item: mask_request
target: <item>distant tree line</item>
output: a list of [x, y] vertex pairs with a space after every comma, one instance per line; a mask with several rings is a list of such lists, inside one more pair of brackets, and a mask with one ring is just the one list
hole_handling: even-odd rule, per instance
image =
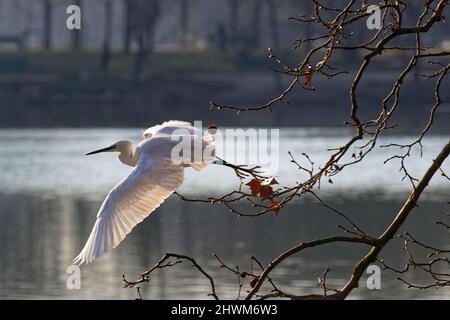
[[[65, 7], [71, 4], [79, 5], [82, 9], [83, 22], [87, 22], [89, 27], [71, 33], [68, 49], [81, 50], [85, 44], [84, 33], [100, 33], [94, 37], [99, 39], [97, 48], [104, 50], [112, 46], [119, 48], [126, 53], [130, 53], [132, 49], [149, 51], [156, 45], [155, 41], [158, 34], [177, 48], [195, 48], [201, 39], [204, 43], [204, 47], [226, 50], [243, 47], [252, 49], [270, 46], [276, 48], [293, 41], [299, 33], [303, 36], [317, 35], [319, 30], [316, 24], [312, 23], [304, 25], [298, 30], [293, 30], [289, 17], [295, 18], [312, 10], [310, 1], [286, 0], [175, 0], [171, 1], [153, 0], [40, 0], [32, 3], [26, 0], [0, 0], [0, 15], [6, 19], [15, 19], [18, 12], [33, 10], [33, 18], [38, 16], [40, 26], [36, 26], [31, 32], [41, 40], [36, 46], [49, 50], [55, 47], [55, 33], [60, 32], [57, 28], [56, 18], [61, 19], [60, 14]], [[411, 3], [411, 12], [420, 10], [422, 3], [419, 1]], [[117, 33], [121, 40], [113, 43], [111, 34]], [[12, 30], [0, 30], [1, 34], [14, 32]], [[406, 23], [410, 16], [405, 15]], [[358, 30], [362, 37], [363, 30]], [[8, 12], [14, 8], [14, 13]], [[87, 10], [92, 12], [87, 15]]]

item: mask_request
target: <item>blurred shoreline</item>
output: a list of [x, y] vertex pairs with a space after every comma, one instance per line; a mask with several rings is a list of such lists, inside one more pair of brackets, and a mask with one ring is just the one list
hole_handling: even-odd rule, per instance
[[[115, 54], [111, 59], [110, 72], [105, 76], [98, 67], [99, 56], [96, 52], [71, 53], [59, 52], [46, 53], [37, 51], [22, 55], [2, 53], [0, 57], [0, 93], [2, 97], [2, 106], [0, 110], [0, 128], [37, 127], [47, 128], [70, 127], [145, 127], [168, 119], [199, 120], [207, 121], [209, 101], [236, 106], [257, 106], [278, 95], [290, 81], [290, 77], [271, 71], [269, 67], [276, 68], [263, 52], [237, 52], [230, 54], [221, 54], [213, 52], [169, 53], [153, 53], [148, 56], [140, 81], [134, 82], [132, 73], [134, 55]], [[347, 63], [340, 64], [342, 69], [350, 73], [330, 79], [318, 76], [313, 78], [313, 90], [295, 90], [288, 99], [289, 104], [275, 105], [272, 112], [251, 112], [237, 116], [234, 111], [215, 111], [212, 119], [218, 126], [311, 127], [342, 127], [343, 122], [349, 120], [349, 100], [348, 91], [356, 66]], [[423, 81], [419, 75], [414, 75], [405, 80], [401, 93], [401, 105], [392, 118], [400, 132], [416, 132], [425, 125], [434, 100], [431, 88], [432, 82]], [[389, 86], [396, 76], [403, 56], [398, 56], [395, 65], [391, 60], [380, 61], [368, 70], [359, 88], [360, 116], [364, 119], [373, 119], [380, 108], [378, 103], [388, 92]], [[446, 101], [448, 93], [443, 89], [443, 104], [439, 107], [435, 125], [432, 131], [443, 134], [450, 133], [450, 112]], [[294, 62], [296, 57], [291, 53], [287, 53], [288, 60]], [[430, 95], [421, 95], [425, 91]]]

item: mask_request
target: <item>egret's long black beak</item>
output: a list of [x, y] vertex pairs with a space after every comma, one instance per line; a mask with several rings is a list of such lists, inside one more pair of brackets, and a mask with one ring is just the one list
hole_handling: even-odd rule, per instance
[[85, 155], [90, 155], [99, 153], [106, 152], [113, 150], [115, 147], [115, 145], [114, 145], [104, 148], [94, 151], [88, 153]]

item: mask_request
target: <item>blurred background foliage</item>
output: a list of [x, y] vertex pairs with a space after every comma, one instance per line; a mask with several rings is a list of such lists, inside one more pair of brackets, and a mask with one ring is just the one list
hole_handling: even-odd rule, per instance
[[[145, 126], [168, 118], [199, 119], [206, 121], [209, 101], [239, 105], [259, 104], [279, 93], [288, 79], [269, 70], [278, 66], [268, 58], [267, 48], [271, 47], [275, 53], [291, 64], [298, 62], [311, 44], [292, 50], [295, 40], [301, 37], [313, 37], [321, 34], [320, 25], [300, 23], [288, 18], [311, 14], [312, 7], [310, 1], [278, 0], [177, 0], [172, 1], [152, 0], [0, 0], [0, 92], [2, 99], [0, 106], [0, 127], [127, 126]], [[297, 126], [340, 126], [347, 113], [349, 75], [331, 80], [319, 78], [314, 79], [315, 92], [298, 91], [292, 96], [291, 104], [276, 108], [272, 117], [266, 114], [237, 117], [231, 113], [217, 115], [218, 125]], [[362, 98], [369, 106], [362, 111], [369, 117], [371, 100], [384, 94], [383, 75], [400, 70], [407, 58], [407, 52], [393, 50], [390, 54], [379, 58], [368, 71], [368, 76], [362, 84]], [[427, 85], [413, 78], [406, 90], [406, 100], [418, 113], [405, 112], [400, 117], [410, 125], [417, 125], [433, 97], [418, 96], [419, 88]], [[333, 57], [333, 65], [352, 73], [358, 66], [359, 54], [344, 52]], [[449, 31], [439, 25], [423, 44], [439, 48], [450, 46]], [[66, 29], [67, 8], [71, 3], [81, 6], [82, 30]], [[366, 28], [362, 20], [347, 41], [351, 43], [360, 43], [375, 32]], [[412, 23], [422, 4], [419, 0], [409, 5], [404, 24]], [[401, 45], [413, 45], [414, 37], [403, 37]], [[329, 1], [330, 5], [339, 6], [340, 1]], [[450, 120], [448, 114], [440, 118]]]

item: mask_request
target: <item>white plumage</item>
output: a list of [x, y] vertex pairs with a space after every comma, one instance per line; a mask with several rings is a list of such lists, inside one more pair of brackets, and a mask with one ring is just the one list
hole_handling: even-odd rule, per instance
[[162, 123], [162, 124], [151, 127], [145, 130], [143, 134], [144, 139], [147, 139], [158, 134], [172, 135], [176, 130], [182, 130], [184, 129], [188, 131], [192, 134], [196, 133], [201, 135], [203, 133], [197, 128], [193, 127], [191, 123], [182, 121], [175, 120], [171, 120]]
[[[144, 132], [144, 139], [135, 149], [129, 141], [120, 141], [109, 147], [90, 153], [90, 154], [107, 151], [120, 151], [119, 159], [129, 165], [133, 165], [137, 159], [137, 164], [130, 174], [115, 186], [108, 194], [99, 211], [92, 231], [84, 247], [80, 253], [73, 261], [77, 264], [90, 263], [95, 258], [117, 246], [133, 228], [157, 208], [182, 184], [184, 177], [183, 171], [185, 166], [191, 166], [198, 170], [211, 163], [214, 159], [208, 157], [201, 162], [189, 163], [175, 163], [172, 158], [172, 150], [178, 142], [172, 136], [178, 126], [187, 130], [184, 137], [195, 140], [201, 139], [200, 147], [203, 149], [214, 146], [213, 141], [210, 137], [204, 137], [199, 129], [186, 122], [176, 121], [169, 121], [157, 126], [151, 127]], [[183, 137], [183, 131], [174, 134], [178, 137]]]

